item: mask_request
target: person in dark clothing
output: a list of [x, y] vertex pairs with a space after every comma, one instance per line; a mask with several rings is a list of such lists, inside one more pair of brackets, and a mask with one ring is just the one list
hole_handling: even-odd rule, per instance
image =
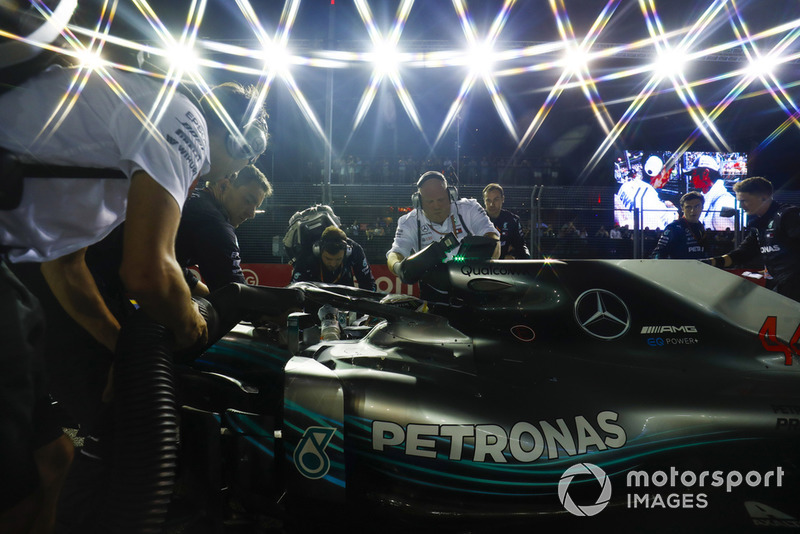
[[293, 282], [304, 281], [329, 283], [350, 286], [354, 286], [356, 280], [360, 289], [376, 290], [376, 284], [362, 247], [357, 243], [347, 237], [344, 231], [335, 226], [329, 226], [323, 232], [319, 241], [313, 244], [312, 249], [295, 261], [292, 278]]
[[680, 198], [681, 215], [679, 219], [667, 225], [650, 257], [654, 259], [701, 259], [707, 256], [706, 246], [707, 248], [706, 230], [700, 220], [704, 205], [704, 196], [698, 192], [688, 192]]
[[483, 189], [483, 198], [487, 213], [492, 223], [498, 231], [500, 235], [501, 250], [500, 259], [531, 259], [529, 250], [525, 243], [523, 231], [518, 216], [502, 208], [504, 201], [504, 190], [499, 184], [491, 183]]
[[240, 224], [253, 217], [256, 209], [272, 191], [271, 184], [259, 169], [251, 165], [246, 167], [232, 179], [225, 179], [208, 187], [195, 191], [186, 203], [176, 238], [176, 256], [180, 265], [185, 269], [196, 264], [206, 284], [187, 272], [187, 280], [195, 296], [202, 296], [231, 282], [246, 283], [240, 264], [240, 251], [235, 230]]
[[800, 208], [773, 200], [773, 187], [770, 181], [762, 177], [750, 177], [734, 185], [737, 200], [750, 217], [755, 217], [746, 228], [747, 235], [739, 247], [722, 256], [708, 258], [705, 262], [718, 267], [727, 267], [745, 262], [760, 255], [772, 279], [768, 287], [780, 294], [800, 302]]

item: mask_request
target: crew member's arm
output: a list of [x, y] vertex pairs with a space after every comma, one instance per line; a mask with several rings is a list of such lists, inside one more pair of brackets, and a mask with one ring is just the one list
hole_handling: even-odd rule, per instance
[[[463, 204], [466, 211], [467, 227], [476, 235], [481, 235], [492, 238], [496, 241], [495, 249], [492, 255], [492, 259], [499, 259], [501, 251], [500, 237], [498, 232], [483, 208], [474, 200], [470, 200]], [[465, 202], [463, 200], [458, 203]]]
[[390, 271], [399, 276], [401, 275], [398, 271], [400, 263], [406, 258], [403, 255], [397, 252], [390, 252], [387, 256], [387, 265]]
[[85, 262], [86, 248], [80, 250], [54, 260], [41, 264], [41, 270], [51, 290], [65, 311], [81, 326], [85, 329], [100, 343], [113, 352], [115, 348], [120, 329], [120, 325], [106, 305], [98, 289], [94, 279]]
[[369, 264], [362, 247], [358, 243], [352, 242], [352, 254], [350, 260], [350, 264], [352, 265], [354, 274], [360, 289], [364, 289], [374, 291], [377, 289], [376, 283]]
[[387, 266], [391, 272], [402, 278], [400, 271], [401, 263], [404, 259], [412, 254], [415, 250], [419, 250], [421, 245], [418, 241], [416, 232], [418, 212], [416, 209], [411, 212], [403, 216], [399, 219], [391, 249], [387, 254]]
[[[321, 265], [317, 262], [309, 260], [306, 256], [301, 256], [294, 261], [291, 282], [322, 282], [320, 273]], [[311, 268], [316, 265], [316, 269]]]
[[488, 237], [494, 239], [496, 242], [495, 249], [492, 255], [492, 259], [498, 259], [500, 256], [501, 249], [499, 235], [495, 232], [489, 232], [485, 234], [484, 233], [484, 237]]
[[508, 237], [509, 247], [506, 259], [530, 259], [531, 257], [529, 250], [525, 242], [522, 226], [518, 217], [513, 217], [513, 227], [509, 229], [509, 233]]
[[715, 267], [724, 268], [728, 268], [735, 264], [741, 263], [755, 257], [760, 253], [760, 249], [756, 235], [752, 232], [748, 232], [748, 234], [739, 246], [735, 249], [727, 254], [720, 256], [708, 258], [702, 261]]
[[670, 255], [671, 244], [673, 240], [672, 235], [673, 230], [671, 226], [667, 225], [667, 226], [659, 239], [656, 246], [649, 257], [652, 259], [665, 259], [670, 258], [671, 254]]
[[789, 208], [784, 211], [780, 223], [781, 229], [786, 236], [790, 239], [796, 240], [800, 239], [800, 208]]
[[240, 251], [234, 228], [219, 214], [210, 213], [191, 205], [194, 199], [190, 199], [184, 209], [176, 240], [176, 255], [181, 265], [196, 264], [209, 290], [213, 291], [233, 282], [246, 284], [240, 261]]
[[176, 348], [186, 348], [198, 341], [205, 342], [207, 338], [207, 326], [196, 305], [191, 299], [190, 291], [175, 256], [175, 238], [180, 220], [181, 210], [174, 198], [145, 172], [139, 171], [133, 175], [128, 195], [127, 215], [124, 235], [123, 256], [120, 275], [126, 288], [148, 315], [171, 330], [175, 336]]
[[191, 270], [186, 267], [183, 267], [184, 278], [189, 286], [192, 297], [204, 297], [210, 294], [209, 288], [198, 278], [194, 274]]

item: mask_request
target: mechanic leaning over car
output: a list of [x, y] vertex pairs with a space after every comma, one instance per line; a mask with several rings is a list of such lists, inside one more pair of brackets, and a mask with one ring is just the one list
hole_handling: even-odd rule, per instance
[[293, 264], [292, 282], [304, 281], [329, 283], [354, 287], [356, 280], [359, 288], [375, 291], [377, 287], [368, 262], [362, 247], [356, 242], [348, 237], [344, 231], [335, 225], [331, 225], [324, 230], [319, 240], [312, 244], [311, 250], [306, 251]]
[[248, 165], [234, 176], [218, 181], [192, 193], [184, 208], [176, 239], [176, 255], [179, 262], [184, 268], [197, 265], [206, 285], [190, 273], [186, 278], [195, 296], [203, 296], [231, 282], [246, 283], [240, 264], [240, 250], [235, 230], [239, 225], [255, 216], [255, 211], [272, 192], [272, 187], [264, 174], [255, 165]]
[[692, 191], [683, 195], [680, 200], [681, 214], [678, 220], [674, 221], [666, 226], [656, 246], [651, 254], [651, 259], [701, 259], [707, 257], [706, 247], [707, 243], [706, 231], [700, 220], [704, 205], [704, 197], [700, 192]]
[[[4, 262], [38, 261], [51, 289], [66, 311], [108, 349], [114, 349], [121, 325], [105, 306], [83, 258], [87, 247], [103, 238], [126, 218], [121, 276], [127, 290], [153, 319], [171, 329], [178, 349], [207, 339], [207, 326], [191, 296], [175, 256], [175, 240], [183, 204], [198, 177], [213, 183], [239, 171], [266, 149], [267, 140], [265, 113], [249, 106], [258, 94], [231, 83], [216, 88], [199, 102], [193, 96], [179, 91], [164, 103], [163, 84], [147, 76], [109, 68], [116, 84], [109, 84], [99, 76], [90, 76], [69, 109], [62, 106], [64, 95], [70, 95], [79, 70], [55, 67], [34, 76], [19, 87], [0, 95], [0, 146], [33, 163], [108, 169], [125, 177], [81, 179], [25, 179], [21, 203], [17, 208], [0, 212], [0, 244], [4, 257], [0, 266], [0, 361], [0, 388], [0, 480], [16, 482], [0, 486], [0, 524], [24, 533], [33, 517], [47, 517], [52, 525], [56, 499], [67, 467], [57, 472], [58, 480], [40, 480], [34, 458], [44, 456], [68, 466], [72, 447], [59, 437], [56, 451], [31, 450], [31, 440], [38, 419], [33, 407], [40, 395], [35, 384], [42, 379], [35, 369], [39, 351], [34, 342], [42, 336], [42, 312], [35, 298], [9, 271]], [[37, 487], [52, 494], [45, 500], [37, 500]], [[232, 120], [222, 121], [217, 114], [226, 112]]]
[[734, 189], [738, 202], [748, 215], [755, 218], [746, 226], [746, 236], [739, 247], [725, 255], [702, 260], [713, 266], [725, 268], [748, 261], [760, 255], [772, 279], [768, 286], [778, 293], [800, 302], [800, 208], [778, 202], [773, 199], [773, 187], [771, 182], [763, 177], [749, 177], [735, 184]]
[[518, 216], [502, 208], [504, 201], [504, 189], [498, 183], [490, 183], [483, 190], [483, 198], [486, 211], [492, 223], [500, 234], [500, 242], [501, 246], [500, 259], [530, 259], [531, 255], [525, 242], [521, 224]]
[[[420, 176], [416, 184], [417, 191], [412, 195], [412, 211], [400, 217], [391, 249], [387, 253], [387, 267], [402, 279], [407, 280], [407, 260], [414, 252], [419, 253], [432, 244], [446, 240], [453, 235], [458, 242], [471, 235], [485, 236], [497, 241], [492, 258], [497, 259], [500, 254], [500, 242], [499, 234], [484, 210], [475, 199], [457, 199], [457, 190], [448, 184], [444, 175], [436, 171], [428, 171]], [[422, 299], [435, 299], [439, 291], [423, 283], [420, 287]], [[447, 261], [451, 260], [458, 250], [458, 246], [447, 251]]]

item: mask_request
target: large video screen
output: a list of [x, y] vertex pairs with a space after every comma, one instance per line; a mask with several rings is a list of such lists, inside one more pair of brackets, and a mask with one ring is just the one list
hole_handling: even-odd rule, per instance
[[614, 164], [614, 178], [620, 186], [615, 196], [615, 223], [634, 229], [634, 207], [641, 211], [640, 228], [649, 230], [662, 229], [679, 215], [679, 201], [682, 195], [690, 191], [700, 191], [705, 197], [703, 216], [700, 221], [710, 230], [734, 229], [733, 217], [720, 217], [721, 208], [738, 208], [732, 189], [733, 184], [747, 175], [747, 154], [740, 152], [685, 152], [677, 155], [669, 151], [638, 151], [618, 152]]

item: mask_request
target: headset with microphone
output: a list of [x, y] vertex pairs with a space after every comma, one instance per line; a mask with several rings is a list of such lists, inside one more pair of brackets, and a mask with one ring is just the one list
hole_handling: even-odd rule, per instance
[[[226, 151], [232, 159], [245, 159], [252, 162], [266, 150], [268, 142], [266, 133], [259, 126], [257, 120], [233, 126], [226, 125], [227, 132], [225, 140]], [[209, 104], [209, 98], [198, 98], [191, 89], [185, 83], [179, 83], [177, 87], [180, 92], [191, 100], [203, 113], [207, 119], [213, 114], [218, 112], [213, 109], [215, 104]], [[165, 75], [167, 71], [164, 67], [151, 60], [151, 55], [143, 51], [139, 51], [136, 56], [139, 67], [142, 68], [146, 65]], [[217, 101], [216, 105], [221, 107]]]
[[[418, 211], [416, 219], [417, 225], [417, 242], [420, 247], [422, 243], [420, 215], [423, 211], [421, 195], [419, 190], [422, 185], [428, 181], [433, 179], [441, 181], [447, 190], [450, 203], [456, 206], [456, 214], [467, 235], [472, 235], [458, 209], [458, 205], [456, 202], [458, 198], [458, 192], [456, 187], [448, 184], [446, 177], [441, 173], [437, 171], [428, 171], [421, 175], [416, 184], [417, 190], [411, 195], [412, 207]], [[455, 224], [453, 230], [455, 233]]]
[[352, 255], [352, 248], [346, 240], [337, 238], [335, 239], [321, 239], [315, 242], [312, 246], [312, 253], [315, 258], [320, 258], [323, 251], [329, 252], [330, 254], [331, 249], [335, 249], [337, 253], [343, 249], [345, 253], [343, 259], [344, 262]]
[[422, 210], [422, 201], [419, 190], [422, 185], [428, 181], [433, 179], [441, 181], [447, 189], [450, 203], [455, 203], [458, 198], [458, 192], [456, 187], [448, 184], [446, 177], [441, 173], [437, 171], [428, 171], [421, 175], [416, 184], [417, 191], [412, 194], [411, 199], [412, 207], [415, 209]]
[[267, 137], [263, 130], [254, 121], [233, 132], [228, 132], [225, 142], [226, 150], [233, 159], [246, 159], [251, 161], [258, 157], [266, 150], [267, 144]]

